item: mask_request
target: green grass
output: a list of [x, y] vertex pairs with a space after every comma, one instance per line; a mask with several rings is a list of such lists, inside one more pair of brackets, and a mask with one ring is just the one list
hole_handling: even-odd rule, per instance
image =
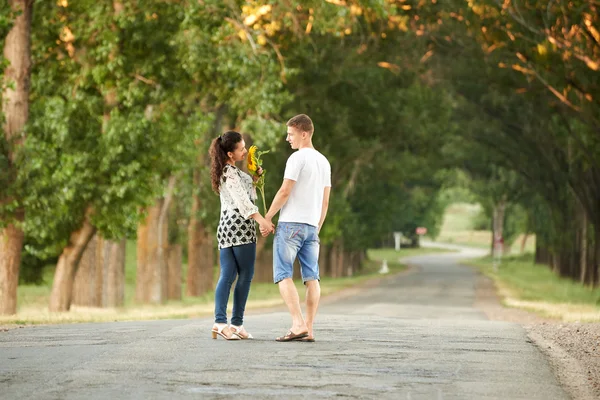
[[490, 277], [495, 281], [501, 295], [506, 305], [525, 308], [545, 316], [565, 320], [584, 320], [595, 321], [600, 320], [600, 288], [589, 288], [569, 279], [560, 277], [551, 271], [547, 266], [534, 264], [532, 254], [504, 257], [496, 272], [493, 267], [493, 260], [489, 257], [473, 261], [468, 261], [467, 264], [476, 266], [486, 275]]
[[[77, 322], [92, 322], [139, 319], [182, 318], [211, 315], [213, 311], [214, 292], [210, 291], [199, 297], [184, 297], [179, 301], [170, 301], [161, 305], [139, 305], [134, 302], [135, 291], [136, 259], [135, 241], [127, 243], [125, 298], [125, 306], [118, 309], [99, 309], [75, 307], [69, 312], [51, 314], [47, 310], [55, 266], [47, 266], [44, 271], [44, 284], [39, 286], [31, 285], [23, 285], [18, 288], [19, 311], [16, 316], [0, 317], [0, 324], [27, 324]], [[321, 292], [323, 297], [341, 290], [359, 285], [371, 279], [382, 277], [378, 272], [383, 259], [387, 260], [391, 275], [400, 272], [407, 267], [399, 262], [399, 258], [442, 251], [438, 249], [403, 249], [397, 252], [392, 249], [377, 249], [368, 251], [369, 260], [365, 260], [360, 272], [351, 277], [333, 278], [323, 277], [321, 281]], [[283, 304], [279, 293], [278, 286], [272, 283], [253, 282], [247, 307], [248, 309], [266, 307], [279, 306]], [[302, 282], [297, 279], [296, 284], [301, 298], [304, 299], [305, 291]], [[185, 264], [182, 269], [182, 277], [185, 281]], [[218, 277], [218, 269], [215, 268], [215, 284]], [[185, 294], [185, 282], [181, 291]]]
[[[491, 245], [491, 231], [487, 230], [473, 230], [474, 221], [481, 210], [481, 206], [476, 204], [456, 203], [447, 207], [444, 216], [444, 220], [441, 228], [440, 233], [436, 239], [437, 242], [455, 244], [481, 248], [489, 249]], [[535, 251], [535, 238], [532, 234], [528, 239], [523, 253], [531, 253]], [[519, 235], [513, 243], [511, 249], [512, 254], [521, 254], [521, 241], [523, 236]]]
[[481, 211], [481, 206], [477, 204], [457, 203], [449, 206], [446, 210], [443, 224], [442, 231], [456, 232], [457, 231], [468, 231], [473, 229], [473, 220], [478, 216]]

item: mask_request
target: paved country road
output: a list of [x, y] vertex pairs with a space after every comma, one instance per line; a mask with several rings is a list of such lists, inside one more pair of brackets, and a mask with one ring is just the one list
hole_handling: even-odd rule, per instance
[[472, 269], [458, 265], [457, 261], [479, 253], [463, 252], [410, 258], [411, 270], [400, 275], [386, 277], [377, 285], [346, 297], [324, 302], [319, 315], [315, 343], [276, 343], [273, 338], [284, 333], [290, 321], [284, 311], [249, 313], [244, 324], [255, 336], [255, 340], [230, 342], [210, 339], [211, 319], [83, 324], [32, 327], [0, 333], [0, 399], [157, 399], [198, 398], [274, 399], [283, 398], [446, 399], [564, 399], [569, 398], [557, 383], [544, 357], [528, 339], [521, 325], [489, 321], [474, 306], [476, 273]]

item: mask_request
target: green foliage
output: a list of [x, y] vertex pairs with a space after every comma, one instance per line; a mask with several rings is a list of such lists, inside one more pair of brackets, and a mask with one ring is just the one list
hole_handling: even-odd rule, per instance
[[[133, 237], [142, 215], [138, 210], [163, 193], [165, 179], [186, 168], [196, 158], [195, 140], [208, 119], [198, 112], [187, 116], [181, 114], [182, 70], [177, 68], [176, 51], [173, 42], [183, 15], [175, 5], [157, 1], [148, 3], [143, 10], [128, 2], [120, 13], [102, 3], [76, 2], [65, 8], [52, 4], [42, 4], [34, 15], [33, 48], [32, 100], [28, 138], [19, 154], [18, 196], [26, 214], [25, 229], [28, 239], [28, 252], [43, 257], [59, 254], [69, 239], [71, 233], [80, 227], [87, 211], [92, 210], [92, 222], [104, 237], [111, 239]], [[74, 40], [63, 33], [68, 28], [73, 34]]]
[[[479, 212], [474, 219], [472, 228], [475, 230], [484, 231], [491, 231], [493, 227], [492, 226], [491, 215], [489, 215], [489, 210], [481, 208]], [[508, 216], [510, 219], [510, 212]]]
[[[598, 26], [598, 15], [588, 1], [575, 6], [565, 1], [524, 3], [518, 14], [513, 3], [504, 6], [493, 1], [400, 4], [396, 2], [364, 0], [336, 4], [320, 1], [236, 1], [169, 2], [157, 0], [118, 3], [81, 0], [64, 7], [55, 2], [36, 1], [32, 27], [32, 65], [30, 121], [13, 169], [8, 160], [9, 144], [0, 138], [0, 185], [12, 201], [3, 203], [2, 224], [18, 209], [25, 210], [26, 254], [44, 259], [57, 255], [91, 209], [93, 223], [106, 238], [133, 237], [144, 207], [164, 195], [166, 182], [172, 175], [177, 179], [169, 238], [185, 244], [192, 194], [198, 194], [203, 204], [198, 216], [213, 231], [218, 221], [219, 198], [211, 192], [207, 164], [208, 143], [227, 128], [248, 134], [259, 148], [273, 150], [265, 156], [266, 192], [271, 198], [279, 187], [290, 148], [284, 141], [286, 120], [299, 112], [310, 115], [316, 126], [314, 144], [332, 162], [333, 186], [329, 215], [321, 233], [324, 245], [343, 240], [345, 248], [361, 250], [378, 244], [394, 230], [412, 236], [417, 226], [424, 226], [434, 238], [440, 230], [444, 208], [458, 200], [483, 204], [481, 227], [489, 223], [494, 206], [506, 200], [505, 240], [510, 241], [521, 231], [533, 231], [555, 249], [573, 247], [565, 233], [577, 229], [572, 217], [580, 203], [594, 225], [600, 224], [597, 201], [600, 197], [598, 75], [593, 63], [599, 56], [589, 25]], [[6, 2], [0, 4], [0, 34], [5, 37], [12, 19]], [[193, 181], [194, 172], [201, 174], [200, 185]]]

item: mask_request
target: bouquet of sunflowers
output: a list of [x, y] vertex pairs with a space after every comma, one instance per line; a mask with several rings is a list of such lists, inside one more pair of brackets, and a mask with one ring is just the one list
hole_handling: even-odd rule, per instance
[[261, 156], [268, 153], [270, 151], [258, 151], [257, 146], [253, 145], [248, 149], [247, 162], [247, 166], [250, 173], [254, 176], [259, 178], [254, 182], [255, 187], [260, 191], [262, 199], [264, 212], [266, 214], [267, 211], [264, 190], [265, 180], [265, 176], [266, 170], [262, 169], [262, 172], [259, 176], [258, 172], [259, 168], [262, 168], [262, 162]]

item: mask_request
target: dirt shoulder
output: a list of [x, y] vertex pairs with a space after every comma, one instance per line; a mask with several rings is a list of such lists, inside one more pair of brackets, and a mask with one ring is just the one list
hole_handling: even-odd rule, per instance
[[558, 380], [565, 390], [576, 400], [600, 399], [600, 323], [567, 323], [560, 321], [543, 318], [524, 310], [504, 307], [498, 297], [496, 287], [490, 278], [480, 275], [477, 282], [475, 306], [484, 312], [489, 319], [518, 323], [525, 328], [531, 341], [546, 355]]

